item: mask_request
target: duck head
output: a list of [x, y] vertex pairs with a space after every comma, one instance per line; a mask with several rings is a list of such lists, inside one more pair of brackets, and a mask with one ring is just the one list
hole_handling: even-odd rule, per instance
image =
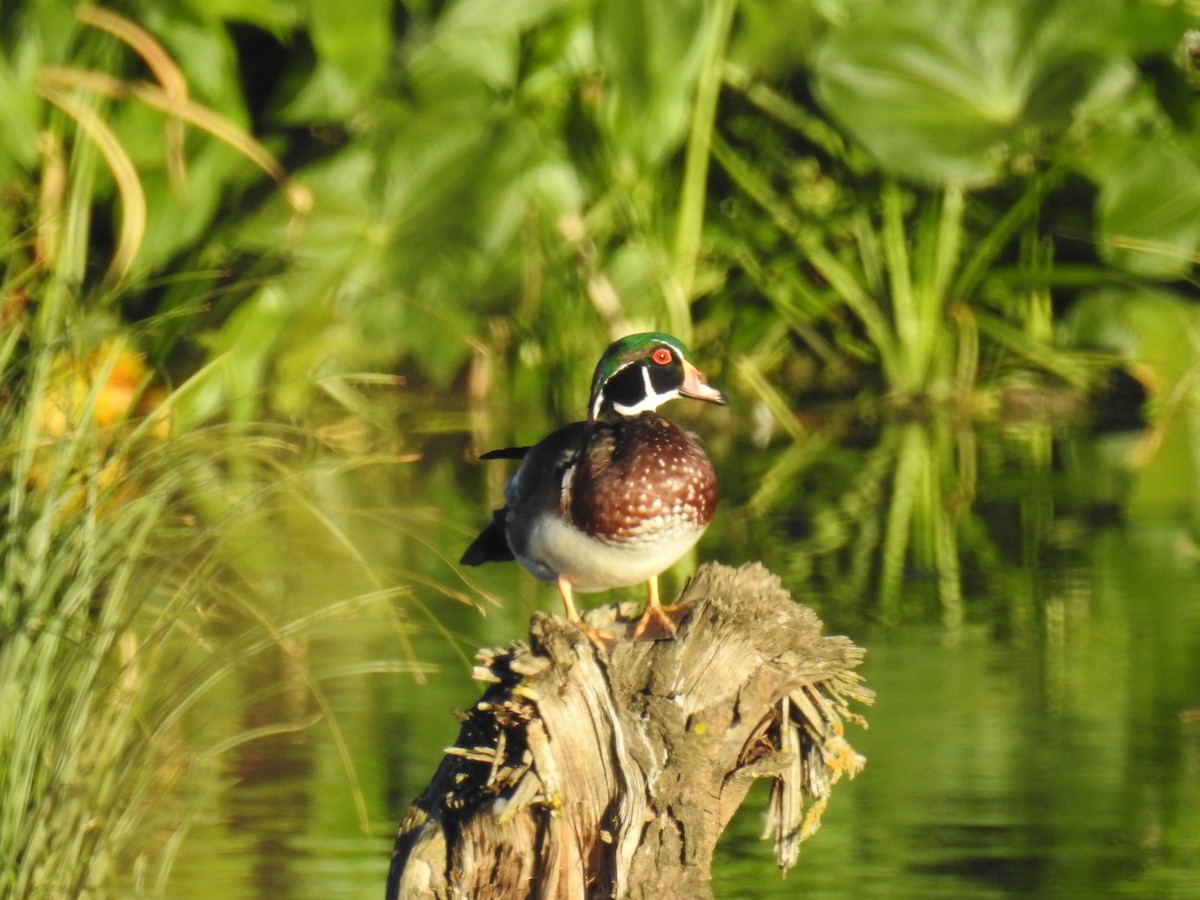
[[722, 392], [706, 384], [704, 378], [689, 358], [688, 351], [679, 340], [665, 333], [651, 332], [629, 335], [611, 344], [598, 363], [593, 377], [587, 422], [593, 422], [605, 415], [632, 416], [657, 409], [661, 404], [677, 397], [685, 397], [722, 405], [729, 401]]

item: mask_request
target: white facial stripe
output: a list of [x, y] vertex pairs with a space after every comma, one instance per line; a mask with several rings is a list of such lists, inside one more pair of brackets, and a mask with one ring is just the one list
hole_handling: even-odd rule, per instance
[[663, 393], [656, 393], [651, 382], [649, 367], [643, 367], [642, 372], [646, 392], [644, 398], [638, 403], [631, 407], [613, 402], [613, 409], [621, 415], [629, 416], [648, 411], [652, 411], [665, 402], [678, 396], [678, 390], [673, 390]]

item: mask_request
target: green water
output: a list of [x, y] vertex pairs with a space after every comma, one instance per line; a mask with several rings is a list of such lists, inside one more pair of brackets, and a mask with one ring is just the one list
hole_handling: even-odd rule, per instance
[[[868, 650], [863, 672], [878, 696], [866, 731], [851, 725], [847, 737], [869, 760], [860, 777], [837, 785], [820, 830], [803, 847], [799, 866], [781, 878], [759, 833], [766, 785], [759, 785], [722, 840], [713, 880], [717, 897], [1200, 897], [1200, 569], [1197, 447], [1184, 429], [1151, 447], [1134, 434], [1101, 435], [1046, 425], [971, 429], [938, 423], [899, 425], [877, 432], [818, 430], [802, 447], [708, 435], [724, 488], [723, 506], [698, 555], [732, 564], [760, 558], [835, 631], [848, 634]], [[485, 518], [486, 498], [504, 475], [464, 464], [465, 438], [451, 434], [425, 440], [423, 462], [338, 484], [325, 500], [345, 515], [348, 532], [380, 567], [412, 580], [413, 594], [393, 601], [413, 627], [412, 654], [431, 668], [423, 682], [407, 673], [332, 675], [323, 682], [327, 707], [335, 713], [343, 749], [326, 723], [244, 745], [230, 754], [215, 812], [188, 837], [172, 878], [170, 896], [184, 898], [381, 897], [395, 824], [458, 731], [450, 711], [468, 706], [479, 692], [468, 676], [472, 649], [521, 637], [532, 608], [554, 608], [554, 593], [510, 565], [471, 571], [463, 582], [448, 564]], [[307, 643], [300, 658], [280, 650], [276, 671], [246, 676], [247, 694], [260, 678], [287, 677], [290, 665], [334, 673], [371, 661], [407, 658], [393, 630], [367, 617]], [[362, 587], [314, 550], [303, 554], [287, 582], [311, 601]], [[317, 717], [311, 699], [301, 692], [268, 700], [245, 720]], [[364, 831], [348, 785], [344, 758], [353, 760], [367, 819]], [[482, 592], [508, 600], [482, 614], [436, 586], [477, 601]], [[454, 639], [429, 632], [433, 621]]]

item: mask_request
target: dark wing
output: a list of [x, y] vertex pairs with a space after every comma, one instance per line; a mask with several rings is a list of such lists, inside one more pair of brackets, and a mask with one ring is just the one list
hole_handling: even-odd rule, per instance
[[586, 440], [586, 423], [578, 422], [561, 427], [533, 446], [524, 454], [522, 463], [513, 474], [505, 487], [504, 498], [507, 505], [520, 520], [557, 508], [563, 479], [567, 471], [575, 462]]
[[499, 449], [483, 455], [481, 460], [516, 459], [523, 461], [505, 487], [506, 506], [493, 512], [492, 520], [479, 534], [465, 552], [460, 563], [473, 566], [492, 561], [507, 561], [515, 558], [508, 540], [509, 526], [522, 529], [542, 514], [557, 509], [563, 476], [578, 457], [586, 437], [586, 423], [578, 422], [560, 428], [534, 446]]
[[[468, 547], [460, 560], [461, 565], [477, 566], [490, 561], [509, 561], [515, 558], [507, 541], [506, 532], [507, 506], [494, 511], [492, 519]], [[490, 451], [480, 456], [480, 460], [514, 459], [519, 460], [523, 459], [531, 447], [513, 447]]]
[[[515, 559], [507, 540], [506, 534], [507, 506], [494, 511], [491, 520], [468, 547], [460, 560], [461, 565], [475, 566], [492, 561], [507, 561]], [[523, 460], [531, 447], [513, 447], [489, 451], [481, 456], [480, 460], [514, 459]]]

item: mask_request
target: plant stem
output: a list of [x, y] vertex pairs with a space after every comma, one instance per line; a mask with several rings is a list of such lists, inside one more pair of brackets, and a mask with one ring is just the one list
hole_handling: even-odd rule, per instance
[[889, 179], [881, 190], [882, 222], [881, 231], [883, 248], [887, 269], [894, 330], [898, 357], [897, 366], [900, 372], [900, 382], [890, 385], [909, 395], [920, 389], [925, 374], [924, 361], [921, 354], [922, 331], [929, 324], [921, 321], [914, 298], [911, 264], [908, 252], [903, 216], [903, 199], [899, 186]]
[[716, 110], [721, 87], [722, 63], [737, 0], [718, 0], [711, 11], [706, 38], [707, 45], [697, 83], [696, 96], [686, 154], [685, 167], [676, 229], [674, 255], [674, 289], [668, 296], [671, 329], [685, 340], [689, 339], [691, 328], [690, 306], [701, 243], [707, 191], [707, 178]]

